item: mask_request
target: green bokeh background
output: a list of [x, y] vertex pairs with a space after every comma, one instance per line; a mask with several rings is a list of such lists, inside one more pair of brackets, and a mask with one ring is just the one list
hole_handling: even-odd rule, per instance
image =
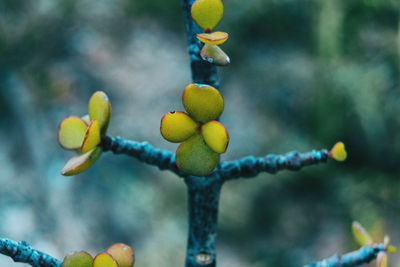
[[[359, 220], [379, 241], [389, 232], [394, 244], [400, 245], [400, 57], [399, 2], [394, 0], [225, 0], [225, 16], [216, 29], [230, 33], [229, 41], [221, 47], [231, 56], [231, 66], [219, 69], [222, 94], [225, 100], [225, 111], [221, 118], [231, 137], [230, 145], [222, 160], [233, 160], [248, 155], [262, 156], [269, 153], [284, 153], [293, 150], [302, 152], [320, 148], [329, 148], [339, 139], [346, 144], [349, 159], [344, 163], [331, 162], [294, 172], [284, 171], [276, 175], [263, 174], [254, 179], [231, 181], [223, 187], [220, 204], [218, 245], [218, 266], [292, 267], [358, 248], [351, 236], [350, 228], [352, 220]], [[115, 242], [125, 242], [135, 248], [138, 266], [183, 266], [187, 233], [186, 189], [182, 180], [169, 173], [140, 163], [132, 158], [105, 153], [91, 169], [76, 177], [63, 177], [58, 173], [72, 153], [60, 149], [56, 140], [58, 124], [67, 115], [85, 115], [89, 97], [95, 90], [105, 90], [111, 99], [113, 110], [109, 134], [139, 141], [148, 141], [156, 147], [175, 151], [176, 145], [164, 141], [159, 132], [159, 123], [163, 114], [171, 110], [182, 110], [181, 93], [190, 80], [189, 60], [180, 1], [144, 0], [0, 0], [0, 237], [27, 241], [35, 247], [61, 259], [67, 252], [84, 249], [95, 255]], [[389, 266], [400, 266], [399, 255], [390, 255]], [[0, 266], [16, 266], [6, 256], [0, 256]]]

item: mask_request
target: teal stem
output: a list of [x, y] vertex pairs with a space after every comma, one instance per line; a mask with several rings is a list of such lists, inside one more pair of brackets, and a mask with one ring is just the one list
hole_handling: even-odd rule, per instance
[[306, 265], [303, 267], [349, 267], [356, 266], [368, 263], [377, 258], [379, 252], [385, 251], [385, 248], [384, 244], [377, 244], [373, 245], [365, 246], [356, 251], [351, 252], [343, 255], [336, 254], [331, 257], [318, 262]]
[[62, 262], [44, 253], [34, 249], [25, 242], [24, 241], [18, 242], [8, 239], [0, 238], [0, 253], [8, 256], [14, 260], [14, 262], [26, 263], [32, 266], [37, 267], [60, 267]]
[[219, 87], [217, 72], [216, 66], [200, 58], [200, 51], [203, 45], [196, 37], [196, 34], [204, 32], [193, 20], [191, 16], [191, 7], [195, 0], [182, 0], [182, 4], [185, 21], [186, 35], [187, 36], [188, 50], [190, 57], [190, 62], [192, 77], [192, 82], [199, 84], [205, 84], [210, 85], [218, 89]]
[[284, 155], [277, 155], [273, 154], [257, 158], [252, 156], [248, 156], [238, 160], [225, 162], [220, 163], [213, 173], [206, 177], [197, 177], [186, 175], [179, 170], [176, 164], [175, 158], [175, 154], [168, 151], [156, 149], [147, 142], [128, 141], [118, 137], [114, 138], [110, 136], [106, 136], [102, 141], [101, 145], [105, 151], [111, 151], [116, 154], [125, 154], [134, 157], [143, 162], [157, 167], [161, 170], [169, 170], [181, 177], [183, 177], [188, 189], [188, 200], [189, 222], [186, 262], [186, 267], [206, 267], [216, 266], [216, 245], [218, 210], [220, 193], [222, 186], [225, 181], [242, 177], [247, 178], [254, 177], [261, 172], [276, 173], [281, 170], [300, 170], [302, 167], [312, 165], [327, 161], [329, 152], [325, 149], [321, 150], [315, 150], [306, 153], [290, 152]]
[[248, 156], [236, 161], [221, 162], [218, 171], [223, 180], [230, 180], [240, 178], [251, 178], [256, 176], [262, 172], [266, 172], [274, 174], [281, 170], [288, 170], [297, 171], [305, 166], [314, 165], [320, 163], [326, 163], [329, 157], [329, 152], [325, 149], [320, 150], [314, 150], [310, 152], [302, 153], [295, 151], [290, 152], [284, 155], [269, 154], [264, 157], [260, 157]]

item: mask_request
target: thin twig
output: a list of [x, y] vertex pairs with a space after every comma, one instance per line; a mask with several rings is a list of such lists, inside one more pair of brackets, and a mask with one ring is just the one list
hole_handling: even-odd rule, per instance
[[115, 154], [125, 154], [136, 158], [139, 160], [148, 164], [158, 166], [160, 170], [168, 169], [176, 174], [181, 177], [186, 177], [178, 168], [176, 164], [175, 158], [175, 154], [171, 152], [164, 150], [160, 150], [152, 147], [148, 142], [144, 142], [140, 143], [135, 141], [129, 141], [119, 137], [114, 138], [110, 136], [106, 136], [102, 141], [102, 146], [105, 151], [111, 151]]
[[286, 169], [296, 171], [305, 166], [318, 164], [327, 162], [329, 152], [325, 149], [321, 150], [315, 150], [305, 153], [299, 153], [295, 151], [282, 155], [269, 154], [264, 157], [260, 157], [248, 156], [241, 159], [240, 160], [224, 162], [220, 163], [220, 167], [218, 171], [222, 179], [227, 180], [235, 179], [243, 177], [246, 178], [251, 178], [256, 176], [262, 172], [267, 172], [273, 174], [277, 173], [278, 171]]
[[368, 263], [375, 259], [380, 251], [385, 251], [385, 247], [384, 244], [376, 244], [374, 245], [365, 246], [356, 251], [351, 252], [343, 255], [336, 254], [331, 257], [318, 262], [306, 265], [303, 267], [350, 267]]

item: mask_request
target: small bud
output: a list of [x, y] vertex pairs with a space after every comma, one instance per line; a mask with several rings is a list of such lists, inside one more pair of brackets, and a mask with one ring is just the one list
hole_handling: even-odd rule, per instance
[[345, 160], [346, 160], [347, 156], [347, 152], [346, 152], [344, 143], [343, 142], [339, 142], [335, 144], [329, 153], [329, 157], [330, 157], [336, 160], [341, 162]]
[[199, 264], [203, 265], [207, 264], [211, 262], [211, 255], [210, 255], [206, 253], [198, 253], [196, 256], [196, 260]]
[[215, 45], [205, 44], [202, 49], [199, 55], [203, 58], [202, 59], [208, 62], [218, 66], [225, 66], [229, 64], [230, 63], [230, 59], [226, 54], [219, 46]]

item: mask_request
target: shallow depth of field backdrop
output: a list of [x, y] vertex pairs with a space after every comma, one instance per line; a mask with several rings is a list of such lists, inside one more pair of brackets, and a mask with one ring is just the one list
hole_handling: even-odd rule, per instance
[[[225, 16], [217, 28], [229, 32], [230, 38], [222, 47], [231, 58], [231, 66], [219, 69], [221, 88], [225, 101], [225, 111], [221, 118], [231, 137], [229, 149], [222, 159], [237, 159], [250, 154], [257, 156], [294, 150], [303, 152], [318, 148], [330, 148], [338, 139], [346, 143], [349, 159], [343, 164], [334, 162], [306, 168], [299, 172], [282, 171], [277, 175], [263, 174], [254, 179], [233, 181], [226, 184], [221, 194], [217, 245], [219, 266], [292, 267], [358, 248], [350, 234], [352, 220], [358, 220], [381, 241], [385, 232], [390, 233], [394, 245], [400, 245], [400, 66], [399, 2], [391, 0], [224, 0]], [[166, 142], [159, 133], [160, 118], [168, 111], [182, 109], [181, 96], [183, 89], [191, 81], [183, 17], [179, 0], [0, 0], [0, 236], [28, 242], [34, 247], [61, 259], [68, 251], [85, 249], [95, 254], [115, 242], [124, 242], [134, 247], [138, 266], [184, 266], [187, 231], [186, 189], [182, 179], [124, 156], [106, 153], [87, 171], [75, 177], [63, 177], [58, 173], [71, 154], [60, 148], [56, 139], [58, 124], [66, 115], [85, 115], [88, 98], [95, 90], [103, 90], [110, 96], [113, 112], [108, 133], [139, 141], [148, 141], [156, 147], [175, 151], [176, 145]], [[17, 266], [8, 257], [0, 255], [0, 267]], [[400, 266], [400, 255], [391, 254], [389, 265]]]

